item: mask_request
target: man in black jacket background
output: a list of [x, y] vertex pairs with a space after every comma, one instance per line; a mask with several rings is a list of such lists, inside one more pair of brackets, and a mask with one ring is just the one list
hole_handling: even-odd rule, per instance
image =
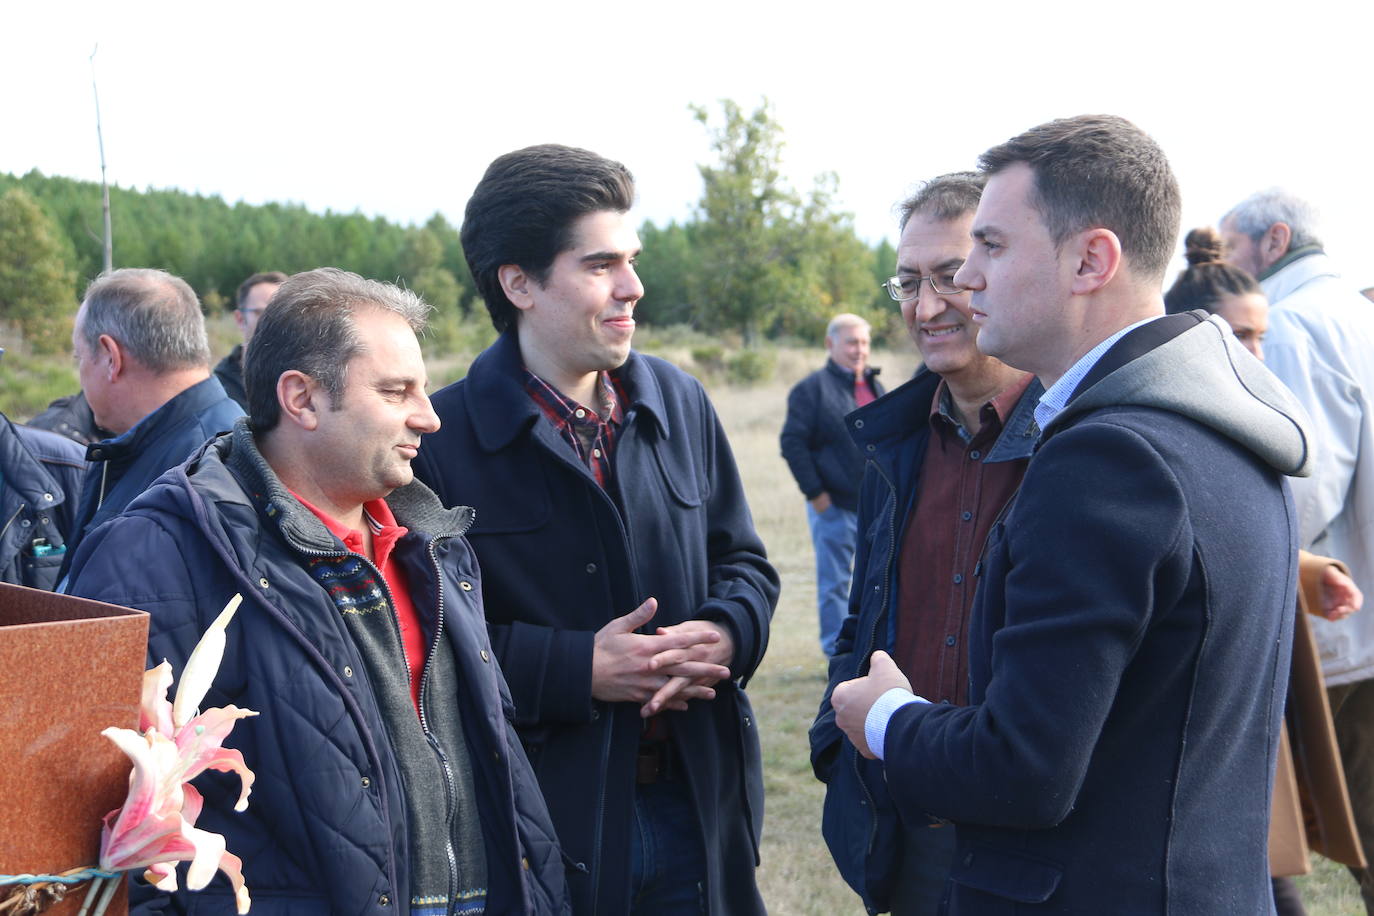
[[858, 497], [865, 459], [845, 427], [844, 418], [849, 412], [878, 398], [885, 392], [876, 377], [879, 370], [869, 365], [870, 325], [862, 318], [849, 312], [835, 316], [828, 325], [825, 340], [828, 357], [825, 365], [796, 384], [789, 393], [787, 417], [780, 436], [781, 452], [807, 501], [807, 517], [816, 557], [817, 601], [821, 647], [826, 656], [832, 655], [847, 606], [856, 539]]

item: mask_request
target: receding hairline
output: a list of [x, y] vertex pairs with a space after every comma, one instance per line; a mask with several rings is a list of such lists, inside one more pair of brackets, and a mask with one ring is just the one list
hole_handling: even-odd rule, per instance
[[833, 339], [844, 330], [851, 327], [861, 327], [871, 332], [871, 324], [861, 316], [851, 313], [843, 313], [833, 317], [827, 325], [826, 338]]

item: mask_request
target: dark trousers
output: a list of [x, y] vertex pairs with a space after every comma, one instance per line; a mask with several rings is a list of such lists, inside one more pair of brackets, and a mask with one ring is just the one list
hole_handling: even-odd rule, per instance
[[[1329, 687], [1327, 692], [1332, 712], [1333, 722], [1357, 830], [1367, 861], [1374, 852], [1374, 678], [1349, 684]], [[1374, 870], [1350, 868], [1351, 873], [1358, 882], [1367, 913], [1374, 916]]]

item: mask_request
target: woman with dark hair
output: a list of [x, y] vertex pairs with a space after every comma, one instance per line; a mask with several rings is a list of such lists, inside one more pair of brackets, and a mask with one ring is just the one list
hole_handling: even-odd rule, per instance
[[[1189, 263], [1163, 298], [1169, 314], [1198, 309], [1223, 317], [1240, 343], [1259, 359], [1263, 359], [1262, 340], [1268, 329], [1268, 302], [1258, 282], [1248, 272], [1223, 260], [1224, 245], [1219, 233], [1209, 226], [1190, 230], [1185, 239], [1185, 257]], [[1299, 550], [1300, 587], [1299, 608], [1335, 620], [1358, 609], [1362, 601], [1361, 593], [1340, 562]], [[1315, 705], [1323, 710], [1330, 730], [1330, 710], [1319, 698], [1324, 698], [1325, 688], [1318, 666], [1304, 663], [1313, 639], [1300, 613], [1296, 632], [1293, 679], [1290, 683], [1289, 703], [1291, 720], [1295, 701], [1311, 715]], [[1272, 882], [1277, 916], [1306, 916], [1296, 884], [1287, 876], [1274, 875]], [[1276, 845], [1286, 851], [1293, 848], [1292, 838], [1285, 835], [1292, 825], [1271, 828], [1271, 869], [1291, 874], [1292, 865], [1283, 865], [1284, 854], [1275, 855]], [[1293, 807], [1280, 804], [1285, 781], [1285, 761], [1281, 759], [1274, 806], [1277, 822], [1284, 823], [1278, 812], [1298, 813]], [[1298, 842], [1303, 858], [1309, 845], [1329, 853], [1331, 842], [1319, 832]], [[1290, 753], [1303, 753], [1301, 743], [1306, 736], [1289, 724], [1289, 739], [1297, 743]], [[1343, 789], [1344, 781], [1328, 773], [1326, 793]], [[1309, 800], [1315, 794], [1309, 784], [1303, 785]], [[1307, 781], [1319, 777], [1313, 773], [1303, 773]]]
[[1180, 275], [1164, 297], [1167, 313], [1172, 314], [1197, 309], [1220, 315], [1232, 328], [1238, 340], [1258, 358], [1263, 359], [1262, 340], [1268, 328], [1268, 303], [1258, 283], [1247, 271], [1223, 261], [1224, 244], [1218, 231], [1209, 226], [1191, 230], [1185, 238], [1185, 256], [1189, 265]]

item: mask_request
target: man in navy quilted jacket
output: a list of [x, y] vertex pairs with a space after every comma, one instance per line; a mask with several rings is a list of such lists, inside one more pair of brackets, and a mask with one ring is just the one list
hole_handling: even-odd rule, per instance
[[[151, 663], [166, 658], [180, 672], [200, 635], [235, 593], [245, 600], [228, 628], [224, 662], [205, 705], [256, 709], [229, 737], [256, 775], [248, 808], [236, 812], [237, 778], [209, 772], [195, 781], [205, 800], [197, 827], [224, 835], [251, 892], [253, 912], [438, 916], [567, 912], [564, 867], [546, 807], [509, 718], [511, 699], [488, 642], [476, 556], [463, 536], [474, 518], [469, 507], [446, 508], [410, 471], [423, 434], [440, 426], [425, 393], [426, 373], [417, 339], [429, 307], [410, 292], [330, 268], [287, 279], [259, 324], [244, 367], [251, 415], [161, 478], [120, 516], [88, 535], [73, 561], [71, 593], [149, 611]], [[181, 911], [199, 904], [215, 912], [230, 912], [230, 883], [219, 878], [196, 897], [160, 895], [140, 882], [131, 889], [136, 912]]]

